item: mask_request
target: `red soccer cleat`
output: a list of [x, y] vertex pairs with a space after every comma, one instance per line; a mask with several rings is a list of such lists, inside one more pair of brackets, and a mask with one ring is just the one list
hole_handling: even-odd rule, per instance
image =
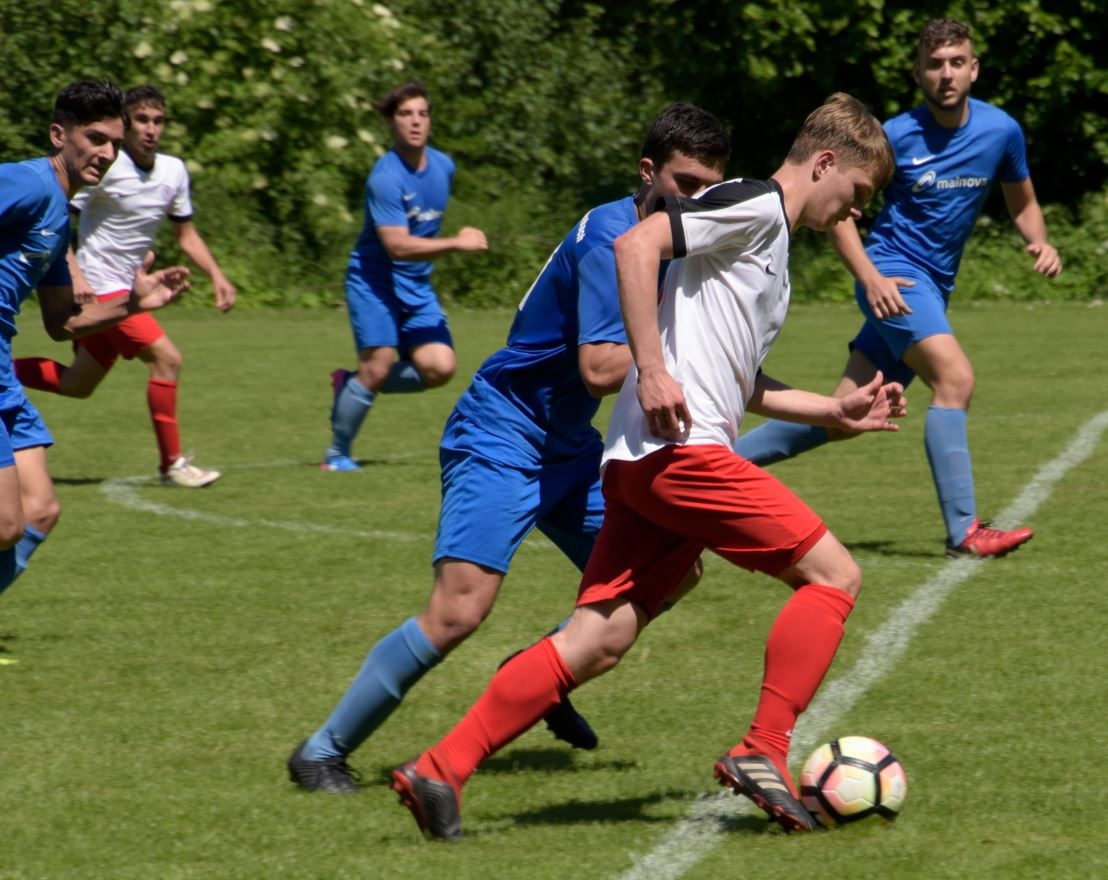
[[1001, 557], [1013, 551], [1031, 539], [1035, 533], [1029, 528], [1004, 530], [993, 528], [987, 523], [975, 520], [963, 541], [957, 546], [947, 545], [947, 555], [953, 558], [966, 555], [980, 557]]

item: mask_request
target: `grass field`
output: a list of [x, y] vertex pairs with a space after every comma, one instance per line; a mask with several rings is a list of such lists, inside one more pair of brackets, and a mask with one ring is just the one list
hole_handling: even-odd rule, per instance
[[[419, 685], [387, 724], [353, 757], [367, 788], [354, 799], [307, 795], [292, 788], [283, 766], [291, 748], [325, 718], [375, 640], [420, 608], [428, 591], [438, 495], [437, 442], [443, 420], [474, 367], [504, 339], [509, 314], [454, 312], [460, 376], [445, 390], [379, 400], [354, 451], [368, 466], [357, 474], [323, 474], [316, 467], [327, 440], [328, 371], [351, 360], [346, 316], [332, 312], [170, 312], [162, 319], [186, 357], [181, 399], [184, 442], [202, 465], [223, 468], [225, 478], [205, 492], [161, 488], [153, 479], [157, 459], [144, 403], [145, 368], [123, 363], [88, 402], [35, 395], [57, 442], [50, 455], [64, 517], [23, 578], [0, 601], [0, 880], [97, 880], [411, 878], [853, 878], [1108, 878], [1108, 760], [1104, 746], [1108, 657], [1108, 443], [1095, 431], [1079, 455], [1065, 452], [1086, 423], [1106, 412], [1105, 346], [1108, 312], [1089, 305], [957, 306], [954, 323], [979, 373], [970, 431], [981, 512], [997, 517], [1023, 497], [1036, 540], [1008, 559], [950, 565], [922, 446], [926, 393], [915, 387], [903, 433], [840, 444], [775, 468], [856, 552], [867, 584], [805, 738], [861, 733], [887, 741], [907, 768], [910, 796], [898, 823], [790, 838], [714, 785], [711, 762], [746, 730], [756, 697], [764, 636], [786, 593], [783, 586], [709, 558], [702, 586], [645, 634], [621, 667], [574, 697], [602, 737], [597, 752], [573, 753], [536, 728], [486, 764], [467, 787], [463, 816], [467, 840], [458, 845], [428, 844], [385, 784], [388, 769], [444, 734], [475, 698], [500, 659], [540, 635], [571, 609], [577, 577], [567, 562], [539, 539], [525, 544], [487, 625]], [[853, 307], [796, 307], [766, 368], [776, 376], [807, 387], [832, 388], [856, 321]], [[16, 354], [68, 354], [42, 335], [34, 311], [23, 316]], [[910, 603], [935, 582], [947, 588], [923, 610]], [[1049, 462], [1059, 462], [1055, 482], [1034, 480]]]

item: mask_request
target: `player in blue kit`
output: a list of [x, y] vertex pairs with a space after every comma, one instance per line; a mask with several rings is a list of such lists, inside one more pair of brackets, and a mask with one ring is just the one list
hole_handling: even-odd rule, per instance
[[[714, 116], [688, 104], [672, 104], [654, 121], [645, 141], [639, 164], [641, 185], [636, 195], [597, 207], [583, 217], [559, 245], [520, 304], [505, 347], [487, 358], [448, 418], [440, 449], [443, 497], [434, 556], [435, 581], [427, 608], [376, 643], [353, 683], [322, 727], [298, 746], [289, 759], [290, 777], [303, 788], [338, 793], [357, 791], [345, 758], [388, 717], [414, 683], [470, 635], [490, 612], [514, 554], [535, 526], [583, 570], [604, 517], [598, 470], [604, 443], [592, 423], [602, 396], [618, 390], [631, 362], [620, 314], [613, 249], [614, 240], [654, 210], [662, 195], [691, 195], [721, 179], [730, 150], [730, 135]], [[545, 716], [555, 735], [585, 749], [596, 746], [595, 734], [566, 700]]]
[[12, 358], [12, 339], [16, 333], [15, 320], [24, 299], [37, 288], [43, 323], [51, 337], [61, 342], [102, 329], [141, 311], [157, 308], [174, 299], [186, 286], [187, 268], [173, 267], [148, 275], [149, 260], [135, 274], [132, 295], [109, 302], [76, 303], [66, 260], [70, 231], [68, 201], [82, 186], [98, 184], [114, 160], [124, 133], [122, 91], [107, 81], [82, 81], [63, 88], [57, 96], [49, 132], [53, 152], [49, 157], [0, 165], [0, 592], [4, 591], [26, 567], [30, 557], [56, 523], [60, 510], [47, 466], [46, 448], [52, 444], [50, 433], [15, 377]]
[[339, 369], [333, 372], [332, 440], [321, 466], [325, 471], [353, 471], [361, 469], [351, 456], [351, 445], [378, 393], [409, 393], [446, 384], [455, 375], [456, 359], [448, 323], [430, 282], [432, 260], [452, 252], [488, 250], [485, 233], [473, 227], [462, 227], [455, 236], [439, 237], [456, 165], [449, 156], [428, 145], [431, 123], [431, 105], [424, 86], [414, 81], [396, 87], [374, 107], [388, 120], [394, 146], [375, 163], [365, 186], [365, 226], [350, 256], [345, 281], [345, 293], [359, 361], [356, 372]]
[[[856, 298], [866, 320], [850, 347], [849, 359], [834, 396], [843, 397], [869, 381], [878, 372], [906, 386], [918, 375], [933, 393], [925, 424], [925, 445], [946, 527], [948, 555], [1002, 556], [1033, 537], [1031, 528], [1000, 530], [979, 521], [968, 445], [967, 413], [976, 381], [971, 363], [954, 336], [946, 312], [962, 253], [991, 187], [998, 181], [1013, 223], [1026, 242], [1034, 271], [1052, 279], [1063, 267], [1057, 250], [1048, 243], [1045, 221], [1028, 170], [1024, 137], [1019, 124], [1002, 110], [968, 96], [979, 69], [969, 26], [946, 19], [929, 21], [920, 34], [913, 71], [925, 104], [888, 121], [884, 126], [897, 157], [896, 174], [864, 246], [852, 220], [835, 226], [828, 234], [856, 280]], [[772, 420], [740, 438], [735, 448], [744, 457], [764, 466], [830, 442], [858, 435], [838, 430]]]

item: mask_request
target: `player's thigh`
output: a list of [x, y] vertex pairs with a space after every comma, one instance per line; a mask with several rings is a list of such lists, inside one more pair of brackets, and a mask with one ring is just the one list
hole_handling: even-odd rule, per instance
[[23, 533], [24, 525], [19, 477], [4, 411], [0, 411], [0, 550], [6, 549], [14, 545]]
[[140, 350], [136, 356], [150, 367], [156, 376], [167, 378], [176, 378], [182, 362], [182, 356], [179, 350], [167, 334], [163, 332], [160, 336]]
[[833, 397], [840, 398], [845, 397], [872, 381], [878, 369], [871, 359], [860, 349], [855, 347], [851, 350], [841, 378], [833, 393]]
[[539, 504], [537, 475], [531, 469], [509, 466], [466, 450], [443, 449], [440, 453], [442, 472], [442, 501], [433, 558], [435, 562], [446, 557], [464, 560], [505, 573], [521, 543], [535, 525]]
[[344, 287], [347, 308], [355, 345], [357, 351], [382, 347], [396, 349], [400, 343], [399, 329], [400, 323], [400, 313], [394, 298], [383, 295], [372, 287], [360, 274], [348, 271]]
[[411, 360], [428, 386], [435, 387], [444, 384], [452, 378], [456, 370], [456, 358], [452, 336], [447, 319], [437, 299], [432, 297], [415, 305], [407, 307], [401, 317], [399, 350], [402, 358]]
[[590, 444], [575, 458], [554, 463], [545, 463], [542, 469], [540, 492], [541, 507], [538, 524], [538, 529], [568, 557], [579, 570], [583, 571], [591, 553], [604, 518], [605, 506], [599, 476], [599, 465], [603, 446], [597, 437], [596, 448]]

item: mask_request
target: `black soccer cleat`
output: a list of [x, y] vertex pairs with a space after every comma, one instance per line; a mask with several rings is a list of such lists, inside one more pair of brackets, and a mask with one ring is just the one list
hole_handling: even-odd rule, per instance
[[547, 728], [559, 739], [578, 749], [593, 750], [598, 746], [598, 738], [586, 719], [576, 710], [567, 695], [544, 716]]
[[736, 794], [745, 796], [752, 801], [787, 832], [816, 830], [820, 827], [814, 817], [792, 793], [790, 788], [770, 758], [762, 755], [724, 755], [714, 764], [714, 775], [722, 785], [730, 787]]
[[322, 791], [332, 794], [355, 794], [360, 791], [357, 781], [359, 777], [356, 771], [350, 768], [343, 757], [328, 758], [323, 760], [311, 760], [303, 757], [303, 752], [308, 740], [303, 740], [295, 749], [288, 759], [289, 778], [301, 788], [307, 791]]
[[390, 788], [398, 794], [399, 800], [411, 813], [424, 835], [439, 840], [458, 840], [462, 839], [458, 802], [454, 790], [449, 784], [433, 778], [421, 776], [416, 772], [416, 761], [412, 760], [392, 770]]

